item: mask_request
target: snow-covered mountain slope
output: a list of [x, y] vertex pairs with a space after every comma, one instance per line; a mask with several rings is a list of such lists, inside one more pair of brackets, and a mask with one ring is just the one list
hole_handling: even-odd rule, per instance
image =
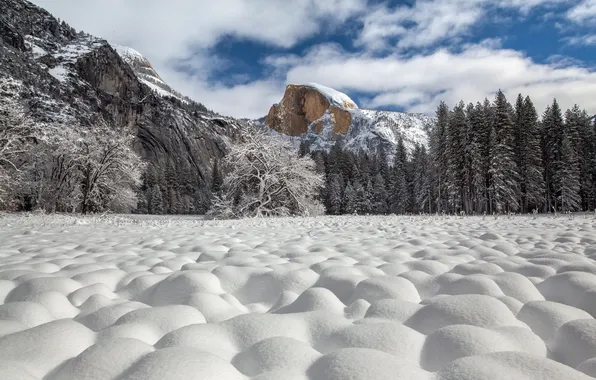
[[120, 56], [133, 70], [141, 82], [146, 85], [162, 97], [173, 97], [185, 102], [190, 101], [186, 97], [173, 89], [164, 81], [153, 67], [148, 59], [144, 57], [141, 53], [129, 47], [113, 44], [112, 46]]
[[209, 111], [202, 105], [180, 96], [164, 83], [148, 61], [130, 49], [118, 48], [119, 55], [108, 42], [100, 38], [76, 31], [65, 23], [59, 21], [46, 11], [24, 0], [0, 0], [0, 79], [6, 79], [19, 84], [19, 102], [23, 104], [32, 118], [38, 122], [60, 124], [67, 128], [94, 128], [99, 117], [114, 126], [129, 126], [138, 136], [137, 151], [155, 166], [164, 168], [172, 163], [187, 162], [198, 173], [199, 185], [208, 188], [214, 160], [222, 157], [231, 141], [241, 128], [242, 122], [221, 116]]
[[434, 118], [420, 114], [411, 114], [399, 112], [360, 109], [349, 96], [331, 88], [314, 83], [288, 85], [280, 103], [273, 105], [265, 119], [254, 123], [262, 123], [281, 135], [289, 136], [298, 146], [303, 140], [313, 150], [329, 150], [339, 139], [345, 149], [362, 154], [373, 154], [383, 147], [388, 153], [393, 151], [401, 138], [406, 148], [410, 153], [416, 145], [428, 146], [428, 134], [434, 122]]
[[335, 136], [329, 133], [329, 127], [320, 135], [310, 128], [306, 138], [311, 145], [311, 149], [320, 150], [329, 150], [338, 138], [343, 139], [344, 147], [348, 150], [361, 153], [373, 153], [383, 146], [392, 152], [401, 137], [407, 150], [411, 152], [416, 145], [428, 146], [428, 132], [433, 123], [434, 119], [426, 115], [364, 109], [354, 109], [349, 111], [352, 116], [351, 127], [345, 136]]

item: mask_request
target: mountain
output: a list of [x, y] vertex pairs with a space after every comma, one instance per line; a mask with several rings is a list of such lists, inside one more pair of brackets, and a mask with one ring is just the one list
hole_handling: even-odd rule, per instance
[[140, 82], [146, 85], [160, 96], [165, 97], [170, 97], [175, 98], [183, 102], [188, 103], [192, 102], [192, 100], [184, 96], [170, 87], [159, 75], [155, 70], [147, 58], [137, 51], [131, 48], [115, 44], [111, 45], [123, 60], [132, 68]]
[[382, 147], [391, 149], [395, 147], [399, 139], [403, 139], [406, 149], [412, 151], [416, 144], [428, 145], [428, 132], [434, 119], [426, 115], [361, 109], [346, 94], [316, 83], [301, 84], [287, 84], [282, 101], [272, 106], [264, 123], [268, 127], [295, 140], [305, 141], [312, 150], [328, 150], [337, 140], [341, 140], [345, 148], [356, 153], [364, 153], [375, 152]]
[[9, 78], [20, 84], [19, 96], [32, 118], [41, 122], [59, 124], [66, 128], [93, 128], [100, 117], [115, 126], [129, 126], [138, 137], [137, 151], [151, 163], [150, 167], [156, 176], [165, 176], [166, 172], [183, 168], [190, 178], [190, 185], [176, 191], [179, 198], [191, 196], [196, 199], [203, 189], [209, 189], [214, 162], [223, 156], [230, 141], [236, 138], [243, 122], [230, 118], [220, 116], [208, 110], [202, 105], [182, 96], [167, 85], [144, 57], [132, 49], [111, 45], [103, 39], [76, 31], [64, 22], [60, 22], [46, 11], [24, 0], [0, 0], [0, 77]]

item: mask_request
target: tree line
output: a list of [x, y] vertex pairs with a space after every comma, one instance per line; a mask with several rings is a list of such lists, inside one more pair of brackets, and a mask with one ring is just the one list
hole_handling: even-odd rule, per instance
[[342, 148], [341, 139], [327, 152], [310, 152], [307, 145], [301, 144], [300, 155], [310, 154], [316, 163], [317, 170], [325, 175], [325, 186], [320, 195], [328, 214], [449, 213], [479, 214], [586, 211], [596, 209], [596, 121], [577, 106], [563, 112], [555, 98], [540, 118], [530, 97], [519, 95], [514, 105], [510, 104], [500, 90], [492, 102], [487, 99], [476, 104], [460, 102], [451, 109], [443, 102], [437, 107], [435, 124], [431, 131], [428, 149], [418, 144], [408, 153], [401, 139], [393, 149], [383, 146], [373, 155], [356, 155]]
[[596, 209], [596, 121], [577, 106], [563, 112], [556, 100], [539, 116], [529, 96], [518, 96], [513, 106], [499, 90], [494, 100], [467, 104], [462, 101], [450, 109], [444, 102], [436, 109], [436, 122], [429, 134], [429, 146], [417, 145], [408, 150], [401, 139], [395, 144], [382, 144], [375, 153], [358, 155], [344, 148], [341, 137], [329, 151], [311, 151], [306, 142], [302, 142], [297, 156], [290, 144], [270, 138], [256, 130], [250, 130], [222, 161], [214, 160], [210, 178], [200, 178], [200, 173], [187, 162], [146, 163], [133, 151], [134, 138], [129, 129], [110, 126], [99, 119], [89, 126], [50, 125], [32, 121], [19, 101], [20, 83], [2, 77], [0, 91], [3, 101], [0, 105], [0, 209], [23, 210], [43, 209], [49, 212], [99, 212], [108, 211], [159, 214], [204, 214], [215, 208], [227, 215], [314, 215], [323, 210], [328, 214], [387, 214], [450, 213], [480, 214], [544, 212], [566, 212]]

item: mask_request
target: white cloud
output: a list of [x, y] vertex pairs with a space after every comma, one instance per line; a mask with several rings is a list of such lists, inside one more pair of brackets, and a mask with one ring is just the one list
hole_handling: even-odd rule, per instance
[[581, 2], [572, 8], [567, 12], [567, 18], [577, 23], [596, 22], [596, 0], [582, 0]]
[[572, 45], [581, 45], [585, 46], [596, 45], [596, 34], [587, 34], [589, 35], [576, 36], [565, 39], [566, 42]]
[[406, 5], [390, 8], [384, 3], [362, 17], [363, 28], [355, 42], [355, 46], [362, 46], [373, 50], [384, 49], [390, 46], [387, 40], [397, 40], [396, 45], [399, 49], [427, 47], [443, 41], [457, 41], [463, 36], [469, 33], [472, 28], [486, 18], [492, 9], [499, 8], [508, 8], [517, 9], [523, 16], [535, 7], [567, 2], [569, 0], [417, 0], [410, 6]]
[[[101, 2], [77, 0], [32, 0], [77, 28], [138, 50], [150, 60], [160, 74], [171, 86], [224, 115], [255, 118], [265, 116], [271, 104], [279, 101], [286, 83], [318, 82], [342, 90], [364, 93], [369, 100], [363, 106], [374, 107], [401, 106], [413, 112], [433, 113], [440, 99], [453, 105], [461, 99], [474, 102], [493, 95], [501, 87], [511, 99], [519, 92], [530, 95], [540, 109], [557, 97], [565, 108], [576, 102], [596, 114], [596, 74], [565, 57], [554, 57], [547, 63], [536, 63], [521, 52], [502, 48], [500, 36], [470, 45], [465, 38], [478, 25], [489, 17], [497, 17], [492, 10], [503, 8], [518, 10], [522, 16], [539, 6], [580, 0], [417, 0], [412, 7], [391, 8], [384, 4], [374, 7], [366, 7], [367, 0], [223, 0], [219, 2], [207, 0], [105, 0]], [[223, 85], [229, 77], [213, 83], [208, 80], [231, 63], [213, 54], [212, 47], [227, 35], [287, 48], [317, 33], [347, 27], [359, 27], [356, 44], [364, 48], [361, 53], [348, 54], [335, 44], [314, 45], [305, 55], [279, 55], [264, 57], [262, 62], [270, 69], [263, 78], [251, 81], [237, 79], [232, 86]], [[596, 0], [584, 0], [566, 14], [572, 21], [587, 22], [594, 13]], [[384, 57], [372, 54], [393, 44], [403, 48]], [[345, 25], [345, 21], [357, 15], [362, 24]], [[455, 49], [435, 47], [441, 42], [450, 42]], [[425, 52], [403, 50], [409, 47], [423, 47]]]
[[[246, 96], [246, 84], [239, 88], [226, 89], [220, 85], [209, 86], [206, 80], [212, 72], [227, 64], [208, 50], [224, 37], [231, 36], [253, 40], [280, 47], [290, 47], [298, 42], [319, 32], [332, 30], [365, 8], [367, 0], [294, 0], [290, 1], [268, 0], [224, 0], [220, 1], [204, 0], [109, 0], [97, 1], [75, 0], [31, 0], [37, 4], [79, 29], [121, 45], [133, 47], [149, 59], [165, 81], [189, 96], [220, 112], [235, 116], [254, 116], [257, 111], [254, 103], [233, 96]], [[174, 65], [181, 62], [191, 66], [195, 75], [189, 78]], [[256, 89], [262, 89], [263, 80], [250, 84]], [[227, 104], [238, 104], [236, 108], [230, 109]], [[227, 94], [229, 98], [223, 99], [222, 94]]]
[[596, 114], [596, 73], [584, 68], [562, 64], [560, 59], [552, 63], [537, 63], [519, 51], [493, 47], [489, 44], [467, 45], [459, 53], [442, 48], [429, 54], [404, 57], [396, 54], [382, 58], [376, 58], [363, 53], [359, 54], [335, 53], [322, 60], [315, 58], [321, 56], [319, 51], [315, 56], [307, 55], [302, 62], [290, 69], [287, 75], [287, 81], [293, 83], [315, 81], [341, 90], [366, 93], [372, 95], [371, 101], [363, 106], [374, 107], [401, 106], [412, 112], [432, 113], [441, 99], [453, 105], [460, 100], [475, 102], [487, 97], [492, 98], [498, 89], [502, 89], [512, 101], [519, 92], [531, 96], [540, 111], [556, 97], [564, 107], [570, 107], [576, 103]]

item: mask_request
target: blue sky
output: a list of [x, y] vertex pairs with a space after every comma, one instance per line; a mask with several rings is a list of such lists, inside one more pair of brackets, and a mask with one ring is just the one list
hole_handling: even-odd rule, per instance
[[73, 26], [118, 44], [132, 47], [147, 57], [166, 81], [183, 93], [226, 115], [255, 118], [266, 115], [270, 106], [281, 99], [286, 83], [318, 82], [347, 93], [362, 107], [432, 113], [441, 99], [452, 105], [461, 100], [475, 102], [492, 96], [500, 88], [512, 101], [519, 92], [532, 97], [540, 112], [555, 96], [565, 108], [577, 104], [596, 114], [596, 0], [325, 0], [223, 0], [216, 2], [208, 0], [106, 0], [102, 2], [86, 2], [78, 0], [33, 0]]

